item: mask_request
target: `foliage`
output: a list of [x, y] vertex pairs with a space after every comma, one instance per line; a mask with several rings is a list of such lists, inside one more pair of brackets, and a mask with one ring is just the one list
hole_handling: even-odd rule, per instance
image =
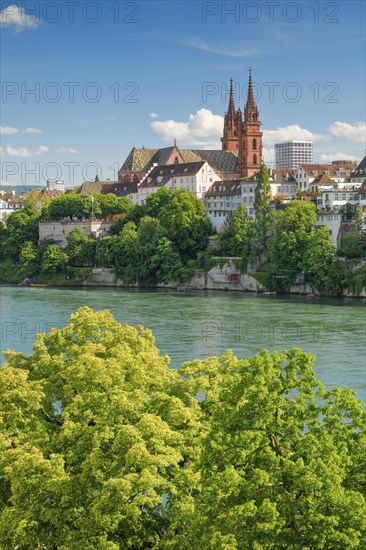
[[2, 254], [7, 258], [11, 259], [16, 262], [19, 260], [20, 253], [25, 243], [27, 242], [38, 243], [38, 217], [35, 215], [29, 215], [23, 211], [19, 211], [11, 214], [7, 220], [5, 234], [3, 234], [4, 240], [2, 247]]
[[41, 268], [43, 272], [48, 272], [52, 273], [58, 270], [62, 270], [66, 266], [68, 262], [68, 258], [67, 254], [60, 249], [56, 244], [49, 244], [45, 250], [42, 259]]
[[68, 256], [70, 265], [78, 267], [93, 265], [94, 257], [95, 253], [96, 241], [84, 234], [81, 228], [77, 227], [67, 236], [67, 246], [65, 250]]
[[20, 257], [19, 258], [22, 265], [23, 271], [26, 277], [29, 277], [37, 273], [39, 269], [39, 253], [38, 248], [32, 241], [27, 241], [23, 247], [20, 253]]
[[296, 279], [296, 274], [303, 269], [303, 259], [304, 253], [309, 245], [309, 240], [316, 218], [316, 212], [315, 205], [308, 201], [296, 201], [291, 202], [283, 211], [278, 212], [275, 220], [273, 233], [269, 239], [267, 256], [270, 264], [270, 270], [272, 275], [271, 286], [268, 290], [286, 291]]
[[41, 191], [35, 190], [37, 189], [33, 189], [25, 195], [23, 203], [23, 208], [25, 212], [29, 215], [40, 215], [43, 209], [47, 207], [51, 200]]
[[271, 196], [270, 177], [267, 167], [263, 164], [260, 169], [255, 190], [254, 204], [255, 218], [255, 246], [256, 254], [259, 255], [266, 249], [269, 236], [270, 229], [274, 219], [275, 210], [270, 209]]
[[137, 226], [144, 215], [146, 211], [145, 207], [141, 206], [137, 204], [133, 204], [135, 205], [130, 206], [125, 217], [118, 219], [111, 227], [110, 231], [110, 235], [115, 235], [119, 234], [123, 227], [128, 223], [133, 222]]
[[344, 256], [349, 259], [362, 259], [366, 258], [366, 234], [361, 234], [359, 235], [349, 235], [342, 237], [341, 246], [337, 253], [342, 256]]
[[237, 359], [230, 350], [222, 357], [185, 363], [180, 370], [168, 368], [170, 358], [160, 356], [150, 330], [118, 324], [108, 311], [95, 313], [85, 307], [72, 315], [66, 328], [38, 335], [30, 356], [10, 351], [5, 352], [7, 362], [0, 370], [1, 415], [0, 460], [0, 548], [48, 548], [98, 550], [128, 548], [274, 549], [315, 550], [363, 548], [366, 532], [366, 414], [352, 390], [337, 388], [328, 390], [316, 380], [313, 369], [314, 357], [297, 349], [271, 354], [265, 350], [250, 359]]
[[191, 459], [195, 452], [191, 440], [196, 431], [198, 408], [197, 402], [185, 390], [176, 370], [168, 368], [169, 358], [160, 356], [150, 331], [141, 327], [120, 326], [108, 312], [93, 313], [89, 308], [83, 308], [71, 316], [69, 326], [61, 330], [54, 329], [49, 336], [39, 334], [30, 356], [10, 351], [6, 353], [7, 363], [0, 370], [0, 391], [3, 398], [1, 421], [0, 458], [0, 547], [5, 548], [49, 548], [95, 550], [155, 547], [164, 530], [163, 501], [178, 491], [176, 479], [182, 463]]
[[241, 204], [235, 211], [230, 213], [225, 220], [223, 228], [218, 235], [217, 244], [220, 255], [227, 256], [242, 257], [246, 265], [250, 257], [252, 250], [254, 225], [252, 220], [248, 217], [246, 207]]
[[366, 417], [360, 401], [356, 401], [352, 390], [336, 388], [328, 391], [316, 380], [313, 370], [314, 357], [295, 349], [271, 355], [267, 350], [250, 359], [238, 359], [229, 351], [220, 359], [214, 358], [185, 364], [181, 371], [194, 394], [205, 395], [200, 402], [203, 428], [195, 470], [200, 473], [195, 487], [187, 487], [186, 500], [170, 510], [173, 517], [170, 533], [171, 548], [273, 549], [284, 548], [317, 550], [335, 548], [363, 548], [366, 528]]
[[146, 199], [146, 215], [157, 218], [161, 210], [165, 205], [169, 203], [173, 196], [173, 192], [169, 191], [167, 187], [162, 187], [157, 191], [148, 195]]
[[85, 219], [104, 217], [113, 214], [126, 212], [129, 202], [127, 198], [118, 199], [113, 193], [103, 194], [98, 193], [91, 195], [87, 193], [81, 193], [79, 194], [63, 194], [53, 199], [48, 206], [42, 213], [42, 219], [45, 220], [59, 221], [67, 218], [80, 220]]
[[158, 217], [163, 228], [165, 228], [169, 237], [184, 259], [192, 259], [196, 256], [198, 252], [206, 250], [208, 245], [208, 238], [211, 232], [211, 225], [205, 218], [205, 209], [202, 201], [196, 198], [194, 194], [182, 189], [173, 192], [171, 200], [160, 209]]

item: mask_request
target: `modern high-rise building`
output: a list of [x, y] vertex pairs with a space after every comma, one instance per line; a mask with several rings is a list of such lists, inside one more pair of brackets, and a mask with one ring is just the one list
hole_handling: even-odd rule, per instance
[[274, 145], [275, 151], [275, 163], [277, 169], [288, 168], [296, 168], [301, 164], [309, 164], [313, 163], [313, 142], [309, 141], [292, 140], [287, 142], [278, 143]]

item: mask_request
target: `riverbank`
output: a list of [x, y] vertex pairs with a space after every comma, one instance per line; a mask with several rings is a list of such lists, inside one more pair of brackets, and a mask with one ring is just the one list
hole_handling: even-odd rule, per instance
[[[182, 283], [173, 281], [168, 284], [157, 284], [156, 288], [174, 289], [178, 291], [193, 290], [213, 291], [217, 290], [233, 292], [253, 293], [270, 294], [260, 281], [257, 273], [250, 273], [242, 274], [237, 272], [231, 263], [226, 263], [222, 266], [217, 266], [206, 272], [196, 272], [189, 281]], [[39, 284], [57, 287], [73, 287], [142, 288], [137, 284], [127, 285], [119, 279], [114, 268], [69, 268], [64, 272], [49, 274], [43, 274], [37, 277], [35, 282]], [[310, 282], [294, 283], [286, 294], [293, 295], [301, 295], [315, 298], [322, 295]], [[19, 283], [23, 279], [20, 272], [7, 269], [0, 268], [0, 282], [9, 283]], [[366, 298], [365, 286], [358, 294], [345, 290], [341, 297], [360, 298]]]

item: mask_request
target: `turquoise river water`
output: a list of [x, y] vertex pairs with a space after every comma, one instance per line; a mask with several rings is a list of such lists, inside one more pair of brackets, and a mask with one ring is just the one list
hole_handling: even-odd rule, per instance
[[30, 353], [37, 332], [49, 332], [52, 326], [61, 328], [66, 324], [71, 313], [86, 304], [96, 310], [109, 309], [120, 323], [142, 324], [152, 330], [161, 353], [170, 355], [172, 367], [180, 365], [183, 361], [223, 354], [226, 349], [232, 349], [239, 357], [250, 357], [264, 348], [272, 350], [298, 347], [316, 355], [315, 368], [317, 377], [329, 387], [347, 386], [357, 391], [359, 397], [366, 403], [366, 309], [364, 300], [293, 297], [221, 292], [190, 292], [108, 289], [35, 288], [29, 287], [1, 286], [1, 349], [10, 349]]

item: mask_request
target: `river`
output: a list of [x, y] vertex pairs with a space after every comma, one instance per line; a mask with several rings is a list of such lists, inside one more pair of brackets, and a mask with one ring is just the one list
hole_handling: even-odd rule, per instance
[[183, 361], [223, 354], [226, 349], [232, 349], [238, 357], [250, 357], [262, 349], [279, 350], [297, 347], [316, 355], [315, 370], [318, 378], [330, 388], [335, 386], [352, 387], [366, 405], [366, 314], [365, 301], [353, 299], [308, 298], [293, 296], [279, 296], [212, 291], [204, 292], [187, 292], [114, 289], [44, 288], [1, 286], [1, 349], [10, 349], [30, 353], [36, 332], [48, 332], [53, 326], [61, 328], [66, 324], [71, 313], [84, 305], [100, 310], [108, 308], [120, 323], [141, 324], [153, 331], [160, 353], [170, 355], [172, 367], [179, 366]]

